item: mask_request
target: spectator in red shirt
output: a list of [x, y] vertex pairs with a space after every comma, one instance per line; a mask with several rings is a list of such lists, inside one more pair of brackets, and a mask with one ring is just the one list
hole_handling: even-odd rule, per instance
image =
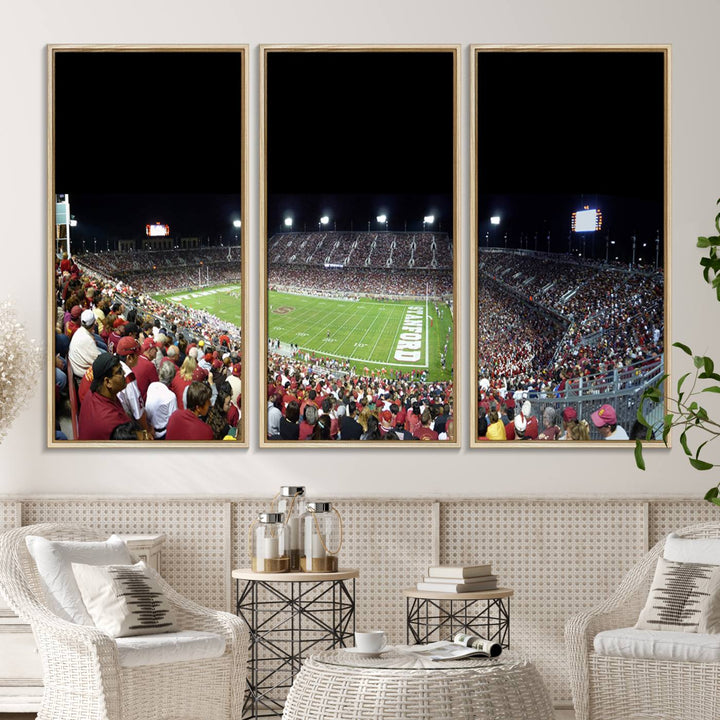
[[152, 382], [158, 382], [158, 373], [154, 362], [157, 352], [157, 347], [155, 342], [150, 336], [144, 340], [142, 347], [142, 351], [138, 358], [138, 363], [133, 369], [134, 374], [144, 403], [147, 398], [147, 389]]
[[125, 375], [118, 357], [103, 352], [92, 364], [93, 380], [90, 386], [90, 390], [82, 404], [79, 420], [79, 440], [109, 440], [114, 429], [119, 425], [126, 423], [131, 420], [126, 413], [117, 397], [118, 393], [124, 389], [126, 384]]
[[166, 440], [214, 440], [213, 430], [202, 420], [208, 413], [210, 408], [212, 392], [207, 383], [194, 381], [189, 384], [187, 395], [187, 409], [178, 409], [170, 417], [167, 427]]

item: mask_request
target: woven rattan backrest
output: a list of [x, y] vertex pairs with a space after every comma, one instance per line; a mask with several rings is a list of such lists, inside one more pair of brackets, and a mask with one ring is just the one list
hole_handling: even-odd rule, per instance
[[0, 589], [13, 610], [22, 616], [24, 605], [28, 602], [38, 602], [46, 606], [45, 595], [41, 585], [35, 563], [27, 549], [25, 538], [30, 535], [37, 535], [50, 540], [101, 541], [106, 539], [105, 534], [98, 531], [69, 525], [45, 523], [14, 529], [0, 535]]

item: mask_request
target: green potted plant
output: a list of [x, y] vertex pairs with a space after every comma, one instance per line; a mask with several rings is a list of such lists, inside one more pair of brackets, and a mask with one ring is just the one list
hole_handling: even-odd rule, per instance
[[[661, 403], [663, 396], [663, 387], [668, 375], [663, 376], [643, 393], [637, 415], [640, 422], [647, 427], [646, 440], [651, 440], [662, 428], [662, 438], [666, 446], [669, 434], [673, 429], [680, 429], [680, 443], [692, 467], [701, 471], [709, 470], [720, 465], [703, 459], [701, 455], [708, 444], [720, 437], [720, 421], [712, 419], [702, 404], [704, 393], [720, 394], [720, 374], [716, 371], [712, 358], [694, 354], [690, 347], [678, 341], [672, 344], [693, 359], [694, 371], [685, 372], [677, 381], [676, 395], [668, 397], [668, 408], [663, 418], [662, 427], [654, 427], [647, 421], [643, 412], [644, 402]], [[715, 226], [718, 236], [698, 236], [697, 247], [706, 249], [707, 253], [700, 261], [705, 281], [715, 289], [717, 299], [720, 303], [720, 258], [717, 251], [720, 246], [720, 212], [715, 216]], [[705, 499], [720, 506], [720, 482], [706, 492]], [[636, 440], [635, 459], [638, 468], [645, 470], [643, 454], [643, 440]]]

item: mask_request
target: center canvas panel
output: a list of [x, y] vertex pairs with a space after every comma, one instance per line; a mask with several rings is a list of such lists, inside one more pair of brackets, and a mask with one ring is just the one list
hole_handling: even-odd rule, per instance
[[440, 446], [456, 446], [459, 438], [455, 400], [457, 219], [456, 194], [457, 47], [263, 47], [263, 150], [261, 160], [264, 207], [261, 211], [265, 286], [263, 330], [266, 356], [260, 407], [267, 407], [261, 441], [264, 446], [305, 442], [334, 446], [360, 440], [389, 447], [389, 441], [431, 441]]

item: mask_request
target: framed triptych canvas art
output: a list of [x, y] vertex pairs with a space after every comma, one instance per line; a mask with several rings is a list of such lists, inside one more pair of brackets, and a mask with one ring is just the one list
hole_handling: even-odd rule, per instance
[[[259, 447], [460, 447], [462, 443], [460, 371], [461, 260], [460, 45], [266, 45], [260, 47], [258, 230], [248, 237], [248, 46], [50, 46], [49, 51], [48, 156], [48, 443], [52, 448], [143, 442], [153, 447], [248, 446], [246, 401], [258, 402]], [[645, 436], [638, 414], [661, 426], [665, 403], [642, 398], [668, 371], [670, 48], [666, 46], [474, 46], [470, 48], [469, 158], [470, 412], [467, 423], [471, 448], [593, 445]], [[258, 389], [247, 385], [247, 262], [249, 242], [256, 242], [259, 256], [259, 335]]]

